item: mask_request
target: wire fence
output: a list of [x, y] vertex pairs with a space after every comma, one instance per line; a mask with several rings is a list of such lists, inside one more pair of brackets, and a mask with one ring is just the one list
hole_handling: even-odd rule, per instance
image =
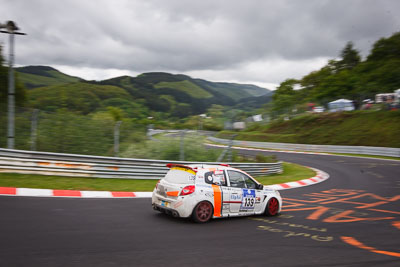
[[[141, 125], [136, 125], [130, 120], [125, 120], [121, 123], [116, 122], [108, 116], [99, 114], [85, 116], [72, 113], [65, 110], [59, 110], [53, 113], [32, 109], [17, 107], [15, 114], [15, 149], [64, 153], [86, 154], [104, 156], [115, 156], [115, 141], [122, 142], [137, 138], [138, 133], [144, 136], [146, 131], [145, 126]], [[7, 148], [7, 113], [0, 113], [0, 147]], [[117, 132], [116, 130], [116, 123], [121, 124]], [[118, 134], [118, 139], [116, 139], [116, 134]]]

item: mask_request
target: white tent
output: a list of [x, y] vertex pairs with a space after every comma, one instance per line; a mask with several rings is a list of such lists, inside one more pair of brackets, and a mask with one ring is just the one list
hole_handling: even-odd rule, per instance
[[345, 99], [339, 99], [328, 103], [329, 109], [331, 112], [344, 111], [351, 111], [355, 109], [354, 106], [353, 101]]

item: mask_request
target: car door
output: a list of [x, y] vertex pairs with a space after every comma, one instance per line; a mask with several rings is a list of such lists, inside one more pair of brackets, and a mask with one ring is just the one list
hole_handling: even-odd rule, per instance
[[[253, 194], [251, 195], [254, 196], [254, 199], [250, 199], [250, 207], [249, 211], [256, 212], [257, 212], [261, 211], [263, 198], [263, 191], [259, 189], [259, 184], [252, 179], [247, 175], [243, 174], [244, 176], [245, 183], [249, 194]], [[254, 204], [253, 202], [254, 200]]]
[[241, 209], [243, 200], [243, 191], [246, 187], [245, 182], [241, 173], [236, 171], [228, 170], [229, 182], [229, 200], [227, 201], [229, 204], [229, 209], [230, 213], [239, 213]]
[[230, 213], [244, 214], [249, 213], [253, 213], [260, 210], [261, 206], [261, 200], [262, 194], [261, 190], [257, 190], [257, 183], [244, 173], [232, 170], [228, 170], [229, 184], [230, 189], [229, 194]]

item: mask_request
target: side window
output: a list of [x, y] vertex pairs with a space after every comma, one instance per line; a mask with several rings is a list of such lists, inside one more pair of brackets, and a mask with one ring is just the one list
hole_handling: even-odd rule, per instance
[[228, 170], [229, 177], [230, 181], [230, 186], [233, 187], [242, 188], [246, 188], [245, 182], [241, 173], [234, 171], [232, 171]]
[[257, 184], [249, 177], [245, 175], [243, 175], [245, 180], [245, 183], [248, 189], [255, 189], [257, 188]]
[[251, 178], [246, 175], [239, 172], [233, 171], [228, 171], [230, 182], [231, 187], [246, 188], [252, 189], [256, 189], [257, 188], [257, 184]]
[[225, 186], [227, 185], [226, 181], [225, 172], [222, 170], [217, 170], [213, 171], [207, 172], [204, 174], [205, 182], [209, 184], [213, 184]]

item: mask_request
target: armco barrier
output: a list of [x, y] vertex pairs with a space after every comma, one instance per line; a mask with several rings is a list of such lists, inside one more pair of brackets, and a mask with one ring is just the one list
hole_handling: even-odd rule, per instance
[[[191, 164], [218, 164], [220, 163], [204, 162], [170, 161], [145, 159], [120, 158], [83, 155], [30, 151], [6, 149], [0, 148], [0, 172], [6, 172], [36, 174], [51, 175], [86, 177], [111, 178], [138, 179], [159, 179], [163, 177], [168, 170], [166, 163]], [[282, 172], [282, 165], [280, 161], [277, 163], [227, 163], [234, 167], [241, 169], [254, 176], [265, 175]]]
[[[349, 146], [327, 145], [320, 145], [298, 144], [283, 143], [261, 142], [246, 141], [234, 140], [233, 143], [234, 146], [242, 146], [249, 147], [270, 149], [285, 150], [304, 151], [321, 152], [342, 153], [355, 154], [376, 155], [383, 156], [400, 157], [400, 148], [377, 147], [361, 146]], [[232, 141], [226, 139], [222, 139], [213, 137], [208, 137], [209, 140], [215, 142], [224, 144], [228, 144]]]

